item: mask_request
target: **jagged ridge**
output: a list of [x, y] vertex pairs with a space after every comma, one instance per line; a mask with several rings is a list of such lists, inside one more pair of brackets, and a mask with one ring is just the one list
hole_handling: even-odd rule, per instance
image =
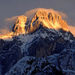
[[26, 34], [34, 31], [41, 25], [44, 27], [48, 28], [51, 29], [49, 28], [54, 29], [62, 29], [66, 31], [69, 31], [68, 26], [68, 25], [62, 18], [62, 17], [57, 11], [53, 10], [49, 9], [51, 10], [47, 9], [37, 9], [35, 13], [34, 13], [32, 17], [28, 17], [23, 15], [24, 16], [19, 16], [17, 19], [15, 24], [13, 28], [13, 31], [18, 34], [24, 34], [25, 33]]

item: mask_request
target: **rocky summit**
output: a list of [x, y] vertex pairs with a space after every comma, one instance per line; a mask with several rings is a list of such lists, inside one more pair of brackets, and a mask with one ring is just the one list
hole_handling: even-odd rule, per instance
[[12, 31], [14, 35], [12, 38], [12, 40], [8, 40], [0, 39], [0, 75], [75, 75], [75, 42], [75, 38], [70, 31], [69, 31], [67, 22], [65, 22], [62, 18], [61, 14], [58, 12], [54, 10], [50, 9], [36, 9], [32, 14], [28, 16], [24, 15], [17, 17], [17, 19], [12, 29]]
[[41, 8], [43, 9], [37, 8], [39, 9], [36, 9], [35, 13], [31, 13], [34, 14], [29, 16], [29, 17], [22, 15], [23, 16], [18, 16], [16, 22], [13, 27], [13, 31], [17, 33], [17, 34], [21, 34], [24, 33], [22, 34], [27, 33], [25, 34], [32, 32], [34, 32], [38, 27], [39, 29], [40, 24], [41, 25], [44, 27], [51, 29], [62, 29], [66, 31], [69, 31], [67, 22], [66, 21], [62, 19], [62, 17], [60, 13], [54, 10], [50, 9], [51, 10], [45, 9]]

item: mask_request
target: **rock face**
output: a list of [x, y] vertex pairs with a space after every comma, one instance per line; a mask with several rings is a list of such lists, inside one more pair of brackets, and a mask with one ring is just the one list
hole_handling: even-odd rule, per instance
[[27, 56], [21, 59], [9, 72], [4, 75], [15, 75], [13, 74], [18, 75], [51, 75], [49, 74], [54, 75], [75, 75], [75, 67], [74, 63], [75, 63], [74, 59], [74, 55], [75, 51], [70, 49], [71, 50], [63, 50], [60, 54], [56, 54], [49, 56], [45, 58], [38, 58]]
[[[74, 66], [75, 60], [75, 37], [69, 32], [67, 28], [68, 28], [67, 23], [62, 20], [61, 16], [57, 13], [55, 11], [49, 10], [40, 10], [36, 12], [35, 13], [32, 17], [19, 16], [12, 30], [15, 36], [17, 34], [18, 36], [13, 37], [11, 41], [5, 40], [0, 39], [0, 75], [75, 75], [75, 64]], [[57, 30], [58, 29], [60, 30]], [[19, 34], [21, 35], [18, 35]]]
[[62, 69], [66, 74], [67, 75], [74, 75], [75, 73], [75, 63], [74, 65], [75, 61], [74, 59], [75, 57], [75, 49], [66, 49], [68, 50], [64, 50], [60, 53], [60, 57], [59, 55], [58, 60], [60, 64], [60, 66]]
[[48, 29], [46, 28], [40, 27], [38, 30], [33, 33], [29, 34], [29, 39], [27, 35], [25, 37], [26, 40], [29, 40], [24, 42], [26, 43], [22, 43], [24, 44], [21, 46], [23, 54], [25, 55], [23, 56], [27, 55], [30, 56], [41, 57], [45, 57], [56, 53], [60, 53], [63, 49], [67, 48], [71, 48], [70, 47], [72, 43], [70, 42], [72, 42], [74, 37], [70, 34], [72, 33], [67, 32], [63, 31], [65, 32], [61, 32], [64, 30], [57, 31], [52, 29]]
[[27, 17], [25, 16], [19, 16], [16, 21], [16, 22], [13, 27], [12, 30], [14, 32], [17, 34], [25, 34], [25, 24], [27, 20]]
[[0, 47], [0, 63], [1, 67], [0, 65], [1, 71], [1, 75], [4, 75], [16, 62], [20, 59], [21, 59], [22, 56], [20, 48], [20, 42], [15, 40], [11, 41], [5, 41], [1, 40], [0, 43], [3, 41], [3, 43]]
[[23, 58], [14, 66], [12, 70], [5, 74], [6, 75], [15, 75], [13, 74], [18, 75], [64, 75], [59, 67], [57, 67], [53, 64], [49, 63], [48, 59], [47, 61], [46, 58], [43, 58], [39, 59], [41, 58], [38, 59], [34, 57], [26, 57], [24, 58]]
[[37, 9], [37, 10], [32, 17], [22, 16], [18, 16], [17, 20], [13, 28], [13, 31], [17, 33], [18, 34], [24, 34], [25, 33], [26, 34], [34, 31], [38, 28], [39, 28], [41, 24], [42, 26], [50, 29], [50, 28], [53, 29], [62, 29], [66, 31], [69, 31], [68, 27], [68, 23], [67, 25], [66, 21], [63, 20], [60, 14], [56, 11], [49, 9], [51, 10], [45, 9]]

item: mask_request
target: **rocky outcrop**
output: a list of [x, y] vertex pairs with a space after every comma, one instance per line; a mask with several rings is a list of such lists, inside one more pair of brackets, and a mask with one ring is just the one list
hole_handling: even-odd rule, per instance
[[64, 49], [61, 53], [52, 55], [50, 56], [45, 57], [47, 58], [39, 58], [28, 56], [27, 56], [23, 58], [19, 61], [18, 62], [18, 63], [13, 66], [10, 70], [10, 71], [5, 74], [6, 75], [15, 75], [13, 74], [18, 75], [39, 75], [37, 74], [42, 75], [42, 74], [45, 75], [51, 75], [49, 74], [54, 75], [75, 75], [75, 63], [74, 65], [75, 61], [74, 62], [75, 54], [75, 50], [73, 49]]
[[[21, 42], [14, 39], [13, 41], [2, 41], [4, 42], [2, 46], [0, 46], [0, 68], [1, 72], [0, 70], [1, 74], [0, 75], [4, 75], [8, 70], [9, 72], [9, 70], [18, 60], [22, 58], [21, 49], [20, 48]], [[1, 40], [0, 43], [2, 42]]]
[[14, 31], [16, 35], [21, 34], [25, 34], [25, 28], [26, 24], [25, 26], [27, 19], [27, 17], [25, 16], [18, 16], [16, 22], [13, 27], [12, 29], [13, 33]]
[[66, 49], [62, 51], [59, 56], [58, 59], [59, 64], [61, 68], [62, 68], [66, 75], [75, 75], [75, 63], [74, 65], [75, 61], [74, 59], [75, 57], [75, 49]]
[[59, 67], [57, 67], [53, 64], [49, 63], [48, 60], [44, 59], [46, 58], [43, 58], [39, 59], [41, 58], [38, 59], [34, 57], [27, 57], [29, 56], [22, 58], [9, 72], [4, 75], [15, 75], [13, 74], [18, 75], [64, 75]]

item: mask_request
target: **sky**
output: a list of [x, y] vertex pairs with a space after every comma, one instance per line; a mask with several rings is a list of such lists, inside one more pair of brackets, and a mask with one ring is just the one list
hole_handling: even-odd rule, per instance
[[13, 16], [17, 16], [25, 13], [25, 12], [34, 8], [50, 8], [54, 9], [58, 11], [60, 11], [67, 14], [68, 18], [67, 20], [70, 25], [75, 25], [75, 0], [0, 0], [0, 28], [4, 28], [6, 24], [5, 19], [7, 18], [11, 18]]

